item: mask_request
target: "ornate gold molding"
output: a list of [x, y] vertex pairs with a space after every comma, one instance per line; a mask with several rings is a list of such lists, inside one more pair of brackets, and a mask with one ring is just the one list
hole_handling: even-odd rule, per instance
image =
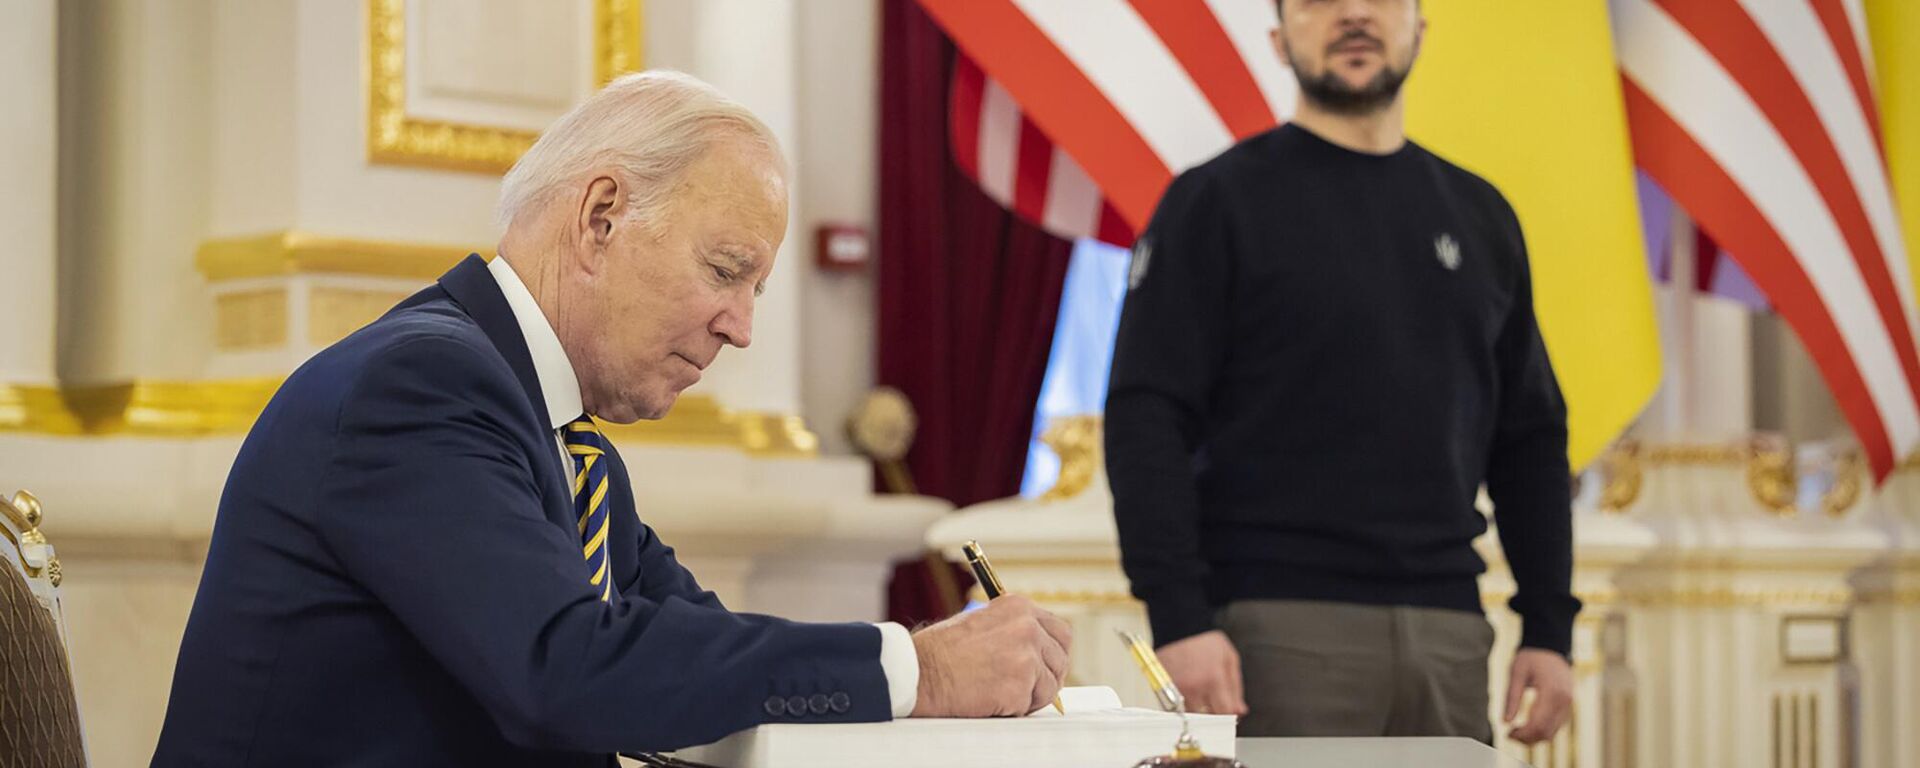
[[[0, 431], [75, 436], [190, 437], [245, 434], [282, 382], [279, 378], [183, 382], [138, 381], [125, 384], [69, 388], [0, 386]], [[819, 449], [818, 439], [799, 416], [727, 409], [709, 396], [685, 395], [665, 419], [631, 425], [605, 425], [604, 431], [617, 442], [733, 448], [759, 456], [816, 456]]]
[[816, 456], [819, 450], [818, 437], [806, 427], [805, 420], [798, 416], [728, 409], [709, 395], [682, 395], [665, 418], [655, 421], [642, 421], [626, 425], [602, 423], [602, 432], [616, 443], [687, 445], [736, 448], [755, 455], [778, 456]]
[[1623, 513], [1640, 497], [1644, 483], [1644, 471], [1640, 444], [1636, 441], [1622, 441], [1603, 456], [1602, 463], [1605, 482], [1600, 495], [1599, 508], [1604, 513], [1614, 514]]
[[[538, 132], [524, 130], [417, 119], [407, 115], [405, 100], [405, 0], [367, 0], [367, 38], [368, 158], [370, 162], [495, 174], [502, 174], [537, 140]], [[642, 0], [594, 0], [594, 68], [597, 86], [641, 66]]]
[[1861, 605], [1920, 605], [1920, 588], [1908, 588], [1904, 589], [1861, 591], [1856, 601]]
[[1059, 457], [1060, 463], [1057, 481], [1039, 498], [1042, 503], [1061, 501], [1078, 496], [1090, 485], [1103, 459], [1101, 417], [1096, 414], [1082, 414], [1054, 418], [1043, 433], [1042, 441]]
[[1814, 588], [1794, 589], [1768, 588], [1686, 587], [1625, 591], [1621, 593], [1622, 602], [1627, 605], [1642, 607], [1775, 607], [1805, 605], [1843, 606], [1853, 603], [1855, 596], [1851, 590], [1839, 588], [1827, 589]]
[[[26, 577], [30, 579], [38, 578], [44, 573], [52, 587], [59, 587], [63, 578], [60, 562], [45, 545], [49, 542], [39, 528], [43, 521], [42, 509], [39, 501], [29, 492], [20, 489], [12, 499], [0, 498], [0, 517], [6, 518], [0, 526], [0, 537], [4, 537], [14, 548]], [[35, 566], [35, 559], [44, 554], [46, 558], [44, 566]], [[35, 552], [30, 555], [29, 548]], [[19, 531], [18, 537], [13, 533]]]
[[288, 230], [247, 237], [217, 239], [202, 243], [196, 255], [196, 268], [211, 282], [286, 275], [319, 273], [412, 279], [431, 282], [470, 253], [488, 254], [486, 248], [323, 236]]
[[170, 382], [138, 381], [120, 384], [73, 387], [15, 387], [10, 390], [21, 397], [13, 402], [19, 407], [10, 414], [5, 407], [5, 388], [0, 388], [0, 432], [19, 432], [68, 436], [89, 435], [121, 435], [155, 437], [187, 437], [244, 432], [280, 385], [277, 379], [247, 379], [211, 382]]
[[637, 71], [643, 67], [642, 48], [644, 18], [642, 0], [598, 0], [595, 4], [595, 86], [603, 86], [622, 74]]
[[65, 406], [58, 387], [9, 385], [0, 384], [0, 432], [24, 432], [58, 434], [77, 434], [82, 431], [79, 421]]
[[284, 345], [288, 339], [288, 296], [284, 287], [256, 290], [238, 291], [215, 295], [215, 348], [228, 351], [276, 348]]
[[[1744, 466], [1747, 485], [1752, 498], [1774, 515], [1783, 518], [1797, 516], [1801, 511], [1797, 503], [1799, 478], [1796, 454], [1791, 444], [1777, 437], [1757, 436], [1741, 443], [1655, 445], [1645, 449], [1645, 463], [1654, 466]], [[1857, 451], [1845, 451], [1836, 458], [1834, 483], [1820, 499], [1820, 511], [1832, 518], [1843, 517], [1864, 495], [1864, 463]], [[1602, 508], [1607, 510], [1607, 497], [1603, 493]]]
[[[1119, 591], [1097, 590], [1021, 590], [1020, 594], [1042, 604], [1111, 606], [1122, 605], [1142, 605], [1137, 599], [1130, 595]], [[969, 600], [985, 602], [984, 592], [976, 585], [967, 592]]]

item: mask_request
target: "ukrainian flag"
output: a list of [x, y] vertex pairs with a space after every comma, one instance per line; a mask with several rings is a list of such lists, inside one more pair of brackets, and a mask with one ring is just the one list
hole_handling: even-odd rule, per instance
[[[1511, 0], [1450, 0], [1423, 4], [1430, 26], [1406, 91], [1409, 135], [1422, 145], [1493, 182], [1511, 202], [1524, 229], [1530, 252], [1538, 319], [1569, 408], [1569, 459], [1576, 469], [1589, 463], [1640, 414], [1657, 388], [1661, 373], [1661, 354], [1637, 206], [1633, 162], [1605, 0], [1515, 1]], [[1907, 15], [1916, 14], [1909, 0], [1883, 0]]]
[[1920, 292], [1920, 219], [1920, 4], [1912, 0], [1866, 0], [1865, 11], [1876, 78], [1876, 95], [1880, 113], [1883, 139], [1902, 229], [1908, 236], [1908, 257], [1913, 266], [1916, 292]]

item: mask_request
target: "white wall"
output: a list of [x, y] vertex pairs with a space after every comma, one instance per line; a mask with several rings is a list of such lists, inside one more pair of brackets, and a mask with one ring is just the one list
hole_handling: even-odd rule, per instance
[[48, 384], [54, 378], [55, 278], [56, 112], [56, 15], [53, 0], [15, 0], [0, 7], [0, 93], [9, 94], [7, 107], [0, 111], [0, 232], [6, 233], [7, 245], [0, 249], [0, 276], [4, 276], [5, 298], [0, 301], [0, 384]]
[[877, 209], [879, 2], [875, 0], [830, 0], [806, 3], [799, 14], [800, 128], [796, 161], [807, 180], [797, 206], [803, 249], [797, 252], [802, 293], [801, 381], [802, 413], [821, 438], [823, 451], [850, 452], [843, 426], [850, 411], [874, 384], [877, 352], [874, 267], [858, 273], [830, 273], [815, 268], [814, 233], [822, 222], [854, 223], [877, 235]]
[[878, 3], [870, 0], [652, 0], [646, 4], [645, 60], [650, 67], [678, 69], [703, 77], [755, 109], [779, 136], [793, 170], [789, 232], [767, 292], [756, 310], [755, 341], [751, 351], [723, 353], [710, 391], [730, 406], [802, 414], [821, 438], [824, 451], [847, 452], [842, 426], [849, 410], [873, 383], [874, 337], [872, 273], [827, 273], [815, 268], [814, 233], [822, 221], [849, 222], [873, 228], [876, 158]]

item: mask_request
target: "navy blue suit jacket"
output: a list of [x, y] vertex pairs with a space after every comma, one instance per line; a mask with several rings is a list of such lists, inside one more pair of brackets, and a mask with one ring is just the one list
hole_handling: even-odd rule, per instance
[[805, 624], [726, 610], [636, 515], [626, 468], [613, 453], [611, 547], [615, 594], [608, 604], [589, 583], [568, 480], [521, 330], [483, 261], [471, 256], [437, 282], [302, 366], [279, 390], [242, 445], [221, 499], [208, 556], [179, 657], [155, 765], [608, 765], [615, 751], [655, 751], [703, 743], [767, 721], [886, 721], [891, 711], [877, 628], [866, 624]]

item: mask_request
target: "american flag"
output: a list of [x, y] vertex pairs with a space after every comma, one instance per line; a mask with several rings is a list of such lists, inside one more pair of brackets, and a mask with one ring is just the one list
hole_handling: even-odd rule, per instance
[[1920, 353], [1912, 276], [1893, 201], [1881, 141], [1863, 14], [1857, 0], [1609, 0], [1636, 162], [1717, 242], [1732, 254], [1803, 341], [1859, 438], [1876, 477], [1885, 478], [1901, 457], [1920, 447]]
[[[1122, 246], [1131, 243], [1174, 175], [1211, 157], [1238, 140], [1271, 128], [1291, 114], [1295, 91], [1266, 35], [1277, 23], [1273, 0], [923, 0], [921, 4], [963, 45], [952, 79], [950, 138], [956, 163], [992, 198], [1050, 232], [1065, 238], [1093, 237]], [[986, 74], [987, 69], [1019, 73], [1003, 83]], [[1056, 108], [1030, 112], [1019, 105], [1043, 103]]]

